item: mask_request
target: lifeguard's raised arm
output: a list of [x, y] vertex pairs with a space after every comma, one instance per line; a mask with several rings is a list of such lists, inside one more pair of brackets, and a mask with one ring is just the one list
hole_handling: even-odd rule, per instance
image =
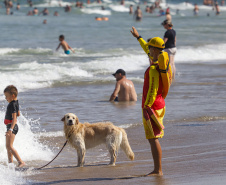
[[139, 42], [145, 53], [150, 57], [151, 57], [149, 51], [146, 41], [141, 37], [135, 27], [132, 27], [132, 28], [131, 32], [134, 37], [137, 38], [137, 39]]

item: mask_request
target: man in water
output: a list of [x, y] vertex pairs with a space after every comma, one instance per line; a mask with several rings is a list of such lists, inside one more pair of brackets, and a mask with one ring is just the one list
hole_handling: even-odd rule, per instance
[[59, 44], [57, 48], [56, 47], [56, 52], [60, 47], [61, 45], [64, 50], [65, 54], [69, 55], [70, 54], [70, 50], [74, 53], [75, 52], [68, 44], [64, 39], [65, 39], [64, 35], [60, 35], [59, 38], [60, 43]]
[[142, 12], [139, 6], [137, 6], [137, 8], [134, 14], [134, 16], [136, 20], [137, 21], [141, 21], [142, 19]]
[[221, 14], [220, 13], [220, 9], [218, 3], [219, 2], [215, 2], [216, 14], [217, 15]]
[[197, 4], [195, 3], [193, 11], [195, 16], [197, 16], [199, 11], [199, 8]]
[[166, 19], [166, 20], [162, 22], [163, 27], [167, 30], [164, 35], [164, 39], [163, 39], [165, 43], [165, 47], [164, 51], [168, 53], [170, 63], [172, 70], [173, 75], [173, 79], [175, 78], [176, 70], [175, 64], [174, 61], [175, 56], [177, 51], [176, 44], [176, 31], [172, 28], [173, 26], [172, 22]]
[[133, 82], [127, 79], [126, 77], [126, 73], [123, 69], [119, 69], [113, 74], [112, 74], [116, 79], [117, 83], [116, 84], [115, 89], [110, 98], [109, 101], [137, 101], [137, 96]]

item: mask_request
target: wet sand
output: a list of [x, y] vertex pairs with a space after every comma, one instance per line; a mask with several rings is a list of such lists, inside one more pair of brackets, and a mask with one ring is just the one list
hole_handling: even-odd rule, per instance
[[[106, 184], [111, 185], [123, 183], [124, 184], [154, 184], [159, 185], [182, 184], [224, 184], [226, 179], [225, 175], [226, 169], [226, 143], [224, 129], [226, 125], [225, 120], [206, 120], [198, 123], [196, 122], [186, 122], [178, 124], [166, 124], [165, 135], [160, 141], [162, 147], [163, 155], [162, 163], [164, 176], [158, 177], [139, 177], [139, 175], [143, 175], [149, 173], [153, 168], [153, 163], [149, 144], [144, 135], [143, 125], [139, 124], [133, 127], [126, 129], [130, 144], [135, 154], [135, 161], [129, 161], [121, 149], [119, 153], [116, 164], [116, 166], [108, 166], [108, 160], [96, 162], [93, 160], [95, 155], [100, 155], [101, 152], [106, 153], [105, 146], [103, 145], [99, 147], [99, 150], [95, 149], [88, 150], [86, 156], [86, 163], [84, 167], [76, 167], [77, 163], [77, 155], [74, 149], [73, 149], [68, 145], [55, 161], [45, 168], [39, 171], [35, 174], [26, 178], [36, 181], [34, 184], [84, 184], [90, 184], [95, 185]], [[62, 136], [57, 142], [62, 146], [65, 140]]]

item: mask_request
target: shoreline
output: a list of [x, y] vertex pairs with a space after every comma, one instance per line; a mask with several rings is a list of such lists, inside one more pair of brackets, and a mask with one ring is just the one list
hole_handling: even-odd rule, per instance
[[[224, 155], [225, 151], [222, 147], [226, 142], [222, 140], [219, 142], [221, 135], [208, 137], [206, 133], [209, 133], [210, 130], [217, 125], [217, 129], [216, 134], [220, 129], [223, 135], [224, 120], [220, 120], [216, 121], [211, 121], [207, 124], [203, 123], [197, 126], [197, 123], [184, 124], [166, 125], [165, 136], [160, 141], [162, 147], [163, 155], [162, 161], [163, 165], [163, 171], [164, 175], [160, 177], [155, 176], [149, 177], [139, 177], [139, 175], [143, 175], [152, 171], [153, 163], [149, 143], [145, 138], [143, 125], [138, 125], [124, 130], [126, 130], [130, 144], [135, 154], [135, 161], [128, 160], [122, 150], [120, 150], [116, 162], [116, 166], [108, 166], [109, 161], [95, 161], [95, 157], [91, 154], [98, 155], [104, 152], [106, 154], [105, 146], [101, 145], [97, 148], [102, 149], [98, 151], [95, 149], [87, 150], [86, 163], [83, 167], [76, 167], [77, 163], [77, 155], [75, 150], [67, 146], [65, 149], [54, 162], [34, 175], [28, 176], [26, 178], [33, 181], [34, 184], [86, 184], [116, 184], [120, 183], [127, 184], [150, 184], [150, 183], [163, 185], [178, 184], [190, 184], [192, 180], [193, 184], [202, 184], [202, 182], [206, 182], [205, 184], [218, 182], [223, 185], [226, 179], [224, 175], [226, 171], [225, 167], [226, 163], [226, 160]], [[179, 126], [182, 134], [172, 134]], [[202, 135], [199, 139], [198, 133]]]

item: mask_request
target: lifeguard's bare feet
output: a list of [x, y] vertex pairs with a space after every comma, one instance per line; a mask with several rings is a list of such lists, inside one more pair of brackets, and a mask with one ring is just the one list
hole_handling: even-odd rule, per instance
[[161, 172], [152, 171], [152, 172], [146, 175], [147, 176], [163, 176], [163, 173]]

